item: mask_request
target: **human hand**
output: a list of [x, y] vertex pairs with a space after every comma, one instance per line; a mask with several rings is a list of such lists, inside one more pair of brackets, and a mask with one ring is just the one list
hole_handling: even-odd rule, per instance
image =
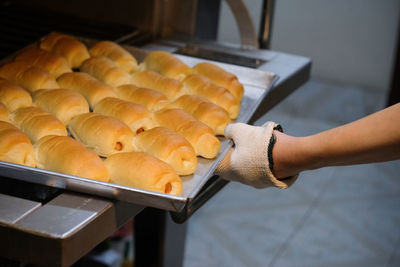
[[292, 184], [296, 179], [298, 175], [280, 180], [275, 177], [271, 170], [270, 165], [272, 162], [272, 148], [275, 142], [274, 130], [281, 128], [275, 122], [268, 122], [261, 126], [253, 126], [241, 123], [234, 123], [227, 126], [225, 130], [225, 137], [233, 139], [235, 146], [228, 153], [218, 166], [215, 173], [224, 179], [229, 180], [236, 181], [258, 188], [263, 188], [273, 186], [280, 188], [286, 188]]

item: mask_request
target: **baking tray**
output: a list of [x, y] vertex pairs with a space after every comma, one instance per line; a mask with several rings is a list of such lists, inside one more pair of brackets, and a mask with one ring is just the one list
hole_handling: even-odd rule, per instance
[[[146, 206], [158, 208], [166, 210], [178, 212], [182, 210], [184, 206], [192, 201], [212, 175], [219, 162], [220, 162], [232, 146], [232, 142], [223, 137], [219, 137], [221, 144], [221, 149], [216, 159], [210, 160], [198, 157], [198, 167], [193, 175], [185, 176], [181, 176], [183, 184], [183, 190], [181, 195], [177, 196], [109, 183], [84, 178], [56, 172], [0, 161], [0, 175], [4, 177], [8, 177], [24, 181], [36, 183], [58, 188], [76, 191], [133, 203]], [[245, 90], [241, 103], [241, 109], [236, 122], [248, 122], [277, 79], [275, 74], [254, 69], [176, 54], [176, 56], [191, 67], [200, 62], [211, 62], [218, 65], [226, 70], [235, 74], [243, 85]], [[150, 51], [130, 46], [122, 46], [134, 55], [140, 63]], [[97, 41], [85, 38], [77, 38], [83, 41], [89, 48]], [[0, 61], [0, 64], [10, 61], [16, 55], [12, 55]]]

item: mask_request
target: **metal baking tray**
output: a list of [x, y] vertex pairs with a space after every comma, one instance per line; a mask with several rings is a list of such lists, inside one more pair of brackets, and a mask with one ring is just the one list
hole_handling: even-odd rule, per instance
[[[203, 186], [212, 175], [219, 162], [220, 162], [232, 146], [232, 142], [220, 136], [221, 146], [220, 151], [216, 159], [210, 160], [198, 157], [198, 167], [193, 175], [185, 176], [181, 176], [183, 184], [183, 190], [181, 196], [177, 196], [145, 190], [104, 182], [89, 179], [41, 169], [0, 161], [0, 176], [13, 178], [19, 180], [41, 184], [58, 188], [76, 191], [133, 203], [140, 205], [148, 206], [176, 212], [181, 211], [185, 205], [191, 202]], [[244, 86], [245, 92], [241, 102], [241, 109], [236, 122], [248, 122], [273, 85], [277, 78], [275, 74], [254, 69], [186, 56], [176, 54], [177, 57], [190, 66], [193, 66], [200, 62], [208, 61], [218, 65], [226, 70], [235, 74]], [[150, 51], [148, 51], [130, 46], [122, 46], [134, 55], [140, 63]], [[96, 41], [84, 38], [78, 38], [82, 41], [90, 48]], [[13, 55], [0, 61], [0, 65], [13, 59]]]

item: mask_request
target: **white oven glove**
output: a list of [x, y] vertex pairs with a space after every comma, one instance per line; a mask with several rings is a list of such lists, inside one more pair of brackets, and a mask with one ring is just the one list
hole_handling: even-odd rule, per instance
[[225, 137], [233, 139], [235, 146], [231, 149], [218, 166], [215, 173], [224, 179], [229, 180], [236, 181], [258, 188], [263, 188], [273, 186], [280, 188], [287, 188], [297, 179], [298, 175], [278, 180], [272, 173], [273, 168], [272, 152], [272, 148], [275, 143], [275, 136], [272, 131], [283, 129], [274, 122], [268, 122], [261, 126], [253, 126], [242, 123], [237, 123], [229, 124], [225, 130]]

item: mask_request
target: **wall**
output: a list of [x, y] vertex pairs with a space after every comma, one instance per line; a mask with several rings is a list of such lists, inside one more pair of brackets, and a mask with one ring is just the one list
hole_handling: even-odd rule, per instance
[[[383, 1], [375, 0], [304, 0], [300, 1], [286, 0], [276, 0], [272, 36], [271, 49], [310, 57], [313, 61], [312, 76], [340, 83], [355, 85], [378, 90], [385, 90], [389, 87], [399, 22], [400, 6], [400, 0], [387, 0]], [[225, 2], [222, 6], [218, 41], [238, 43], [239, 39], [235, 23]], [[247, 0], [246, 2], [258, 30], [260, 15], [261, 0]]]

